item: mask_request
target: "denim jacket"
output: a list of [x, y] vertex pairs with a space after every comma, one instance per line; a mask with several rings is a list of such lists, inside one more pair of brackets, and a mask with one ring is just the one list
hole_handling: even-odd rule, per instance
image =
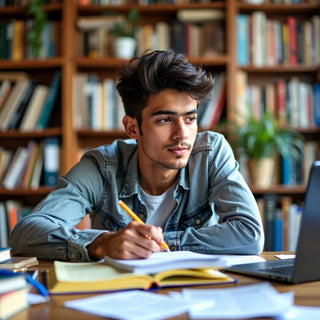
[[[90, 261], [86, 246], [104, 232], [115, 231], [124, 227], [132, 220], [117, 203], [121, 198], [144, 222], [147, 217], [146, 206], [141, 195], [138, 172], [137, 147], [135, 140], [126, 140], [117, 140], [110, 145], [102, 146], [87, 152], [78, 163], [65, 176], [60, 178], [57, 188], [35, 207], [31, 214], [19, 221], [10, 236], [10, 245], [14, 254], [36, 255], [40, 258], [47, 259], [77, 260]], [[187, 167], [180, 170], [174, 195], [176, 205], [168, 220], [164, 230], [164, 239], [172, 250], [188, 250], [196, 252], [212, 254], [259, 254], [263, 248], [264, 236], [260, 214], [255, 199], [239, 171], [231, 148], [223, 135], [213, 132], [198, 133]], [[91, 229], [79, 230], [74, 227], [89, 213], [93, 224]]]

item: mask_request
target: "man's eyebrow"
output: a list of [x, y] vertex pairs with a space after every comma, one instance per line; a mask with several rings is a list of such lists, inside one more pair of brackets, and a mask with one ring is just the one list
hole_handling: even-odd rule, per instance
[[[179, 116], [180, 114], [177, 112], [176, 112], [169, 110], [160, 110], [152, 114], [152, 116], [163, 115], [170, 115]], [[181, 115], [183, 116], [189, 115], [192, 114], [197, 114], [198, 112], [197, 108], [187, 112]]]

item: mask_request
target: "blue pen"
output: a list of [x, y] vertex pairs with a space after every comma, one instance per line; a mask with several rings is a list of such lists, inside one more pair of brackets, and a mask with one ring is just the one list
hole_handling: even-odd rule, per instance
[[27, 282], [30, 284], [39, 291], [40, 294], [48, 299], [49, 293], [45, 286], [41, 283], [32, 277], [30, 274], [18, 272], [14, 272], [10, 270], [2, 269], [0, 269], [0, 275], [7, 276], [14, 276], [21, 275], [25, 277]]

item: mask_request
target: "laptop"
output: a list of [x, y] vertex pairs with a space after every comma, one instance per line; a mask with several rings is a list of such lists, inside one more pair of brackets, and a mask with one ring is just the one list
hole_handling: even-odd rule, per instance
[[308, 184], [305, 199], [299, 234], [297, 245], [296, 254], [294, 259], [287, 259], [252, 263], [236, 265], [223, 269], [225, 271], [265, 278], [288, 283], [299, 283], [320, 280], [320, 192], [320, 161], [315, 161], [312, 165], [310, 171]]

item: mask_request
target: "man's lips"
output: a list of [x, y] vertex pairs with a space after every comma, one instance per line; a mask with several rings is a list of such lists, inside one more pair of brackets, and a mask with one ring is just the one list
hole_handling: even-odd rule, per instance
[[191, 148], [187, 146], [175, 146], [173, 147], [169, 147], [168, 150], [176, 155], [181, 156], [182, 156]]

